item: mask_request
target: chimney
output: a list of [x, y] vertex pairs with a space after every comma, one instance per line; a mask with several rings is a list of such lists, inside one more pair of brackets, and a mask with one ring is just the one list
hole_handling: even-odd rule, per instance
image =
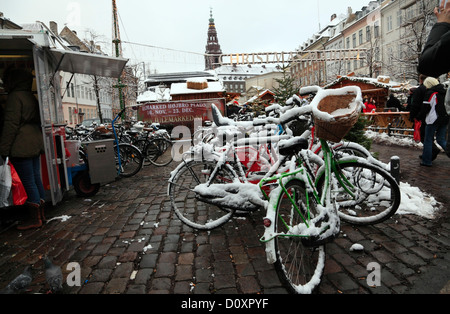
[[57, 36], [59, 35], [58, 30], [58, 26], [56, 22], [52, 21], [50, 21], [50, 30]]

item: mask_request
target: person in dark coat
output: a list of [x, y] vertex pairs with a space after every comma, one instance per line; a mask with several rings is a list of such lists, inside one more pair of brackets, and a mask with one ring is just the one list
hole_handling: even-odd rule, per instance
[[433, 27], [430, 33], [424, 49], [419, 59], [418, 72], [428, 76], [437, 77], [445, 73], [450, 72], [450, 57], [449, 59], [450, 51], [450, 2], [449, 0], [444, 8], [445, 0], [441, 0], [440, 7], [435, 9], [435, 14], [437, 17], [437, 22]]
[[[434, 12], [437, 18], [437, 23], [433, 26], [424, 49], [419, 59], [418, 72], [433, 77], [438, 77], [443, 74], [450, 72], [450, 1], [441, 0], [439, 8], [435, 8]], [[446, 153], [450, 158], [450, 125], [448, 125], [447, 132], [447, 142]], [[450, 98], [450, 87], [447, 91], [447, 98]]]
[[42, 182], [40, 172], [40, 156], [44, 151], [44, 145], [41, 127], [39, 104], [32, 92], [33, 75], [27, 70], [13, 68], [5, 71], [3, 81], [8, 94], [4, 115], [4, 122], [0, 144], [0, 155], [8, 157], [16, 170], [23, 184], [28, 197], [25, 205], [29, 211], [29, 219], [18, 225], [18, 230], [25, 230], [42, 226], [45, 191]]
[[406, 111], [406, 109], [401, 103], [399, 99], [394, 96], [394, 94], [390, 94], [390, 96], [386, 104], [386, 107], [389, 108], [394, 108], [398, 109], [398, 111], [402, 112]]
[[432, 151], [433, 143], [435, 140], [435, 136], [437, 143], [444, 148], [448, 145], [446, 139], [447, 126], [450, 120], [445, 108], [445, 97], [446, 91], [444, 87], [436, 78], [428, 77], [423, 84], [427, 87], [427, 90], [422, 108], [419, 114], [420, 119], [425, 122], [425, 135], [423, 152], [421, 165], [426, 166], [432, 166]]
[[[425, 98], [427, 92], [427, 88], [425, 87], [424, 82], [426, 80], [427, 76], [421, 74], [419, 77], [419, 85], [414, 91], [411, 98], [411, 104], [409, 108], [410, 114], [410, 121], [414, 123], [416, 119], [421, 122], [420, 133], [420, 139], [422, 144], [424, 144], [426, 123], [425, 124], [424, 118], [418, 117], [421, 110], [423, 102]], [[432, 160], [434, 161], [437, 157], [441, 151], [439, 147], [433, 142], [432, 147]], [[419, 157], [422, 158], [422, 155]]]

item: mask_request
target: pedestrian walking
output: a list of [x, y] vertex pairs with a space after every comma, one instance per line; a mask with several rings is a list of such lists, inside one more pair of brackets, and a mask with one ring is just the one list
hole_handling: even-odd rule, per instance
[[423, 152], [421, 165], [426, 166], [432, 166], [433, 154], [433, 143], [435, 140], [435, 136], [437, 143], [446, 150], [447, 144], [446, 138], [447, 126], [449, 122], [449, 117], [445, 109], [445, 96], [446, 92], [444, 87], [436, 78], [428, 77], [424, 82], [424, 84], [427, 89], [422, 107], [418, 117], [425, 122], [425, 135]]
[[5, 71], [3, 79], [8, 95], [7, 101], [5, 107], [4, 122], [0, 144], [0, 155], [9, 158], [16, 170], [22, 182], [28, 197], [25, 206], [29, 213], [28, 219], [18, 225], [18, 230], [25, 230], [42, 226], [42, 221], [44, 218], [44, 210], [45, 191], [42, 182], [40, 172], [40, 156], [44, 151], [43, 137], [41, 128], [39, 104], [32, 92], [33, 75], [29, 71], [22, 69], [18, 69], [12, 68]]

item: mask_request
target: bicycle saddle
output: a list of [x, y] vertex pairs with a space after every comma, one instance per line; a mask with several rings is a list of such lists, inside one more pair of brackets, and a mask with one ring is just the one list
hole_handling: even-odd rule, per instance
[[287, 140], [280, 141], [279, 146], [279, 153], [284, 156], [291, 156], [295, 154], [295, 153], [308, 148], [308, 140], [303, 138], [298, 137], [294, 137], [294, 138]]

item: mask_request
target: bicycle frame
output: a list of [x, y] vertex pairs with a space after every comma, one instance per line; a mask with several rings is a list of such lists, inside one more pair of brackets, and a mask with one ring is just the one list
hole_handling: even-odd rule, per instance
[[[325, 140], [320, 140], [321, 145], [324, 157], [324, 163], [319, 171], [325, 175], [324, 186], [321, 193], [318, 192], [318, 180], [311, 176], [303, 164], [294, 171], [292, 171], [261, 180], [259, 184], [260, 189], [268, 203], [267, 216], [263, 219], [266, 229], [264, 234], [260, 241], [272, 248], [266, 250], [268, 262], [273, 264], [276, 260], [274, 242], [275, 237], [309, 238], [313, 235], [317, 235], [321, 236], [333, 227], [331, 224], [337, 219], [336, 226], [340, 226], [339, 217], [331, 198], [331, 175], [334, 173], [339, 183], [351, 197], [354, 197], [353, 192], [354, 187], [339, 170], [339, 166], [333, 155], [333, 151]], [[293, 208], [300, 217], [306, 228], [300, 228], [291, 233], [292, 229], [285, 233], [277, 234], [275, 231], [276, 209], [280, 198], [277, 198], [275, 204], [270, 203], [270, 198], [264, 190], [263, 186], [267, 182], [277, 180], [279, 186], [274, 193], [278, 193], [281, 197], [286, 197], [291, 203]], [[305, 184], [306, 212], [300, 210], [292, 197], [286, 187], [287, 183], [292, 179], [296, 179], [300, 180]], [[312, 217], [311, 210], [311, 197], [313, 197], [320, 211], [319, 216]], [[332, 223], [318, 226], [314, 224], [320, 222], [321, 218], [327, 216], [331, 219]], [[289, 229], [288, 224], [281, 215], [277, 218]], [[331, 235], [326, 235], [330, 237], [337, 232], [332, 230]], [[303, 230], [303, 234], [298, 232]]]
[[117, 147], [118, 165], [119, 163], [118, 171], [118, 175], [120, 175], [121, 170], [122, 166], [120, 152], [120, 150], [118, 146], [119, 145], [119, 141], [115, 126], [116, 121], [121, 117], [124, 112], [125, 112], [126, 108], [125, 108], [121, 110], [121, 111], [113, 120], [111, 124], [112, 124], [112, 128], [114, 136], [114, 143]]

